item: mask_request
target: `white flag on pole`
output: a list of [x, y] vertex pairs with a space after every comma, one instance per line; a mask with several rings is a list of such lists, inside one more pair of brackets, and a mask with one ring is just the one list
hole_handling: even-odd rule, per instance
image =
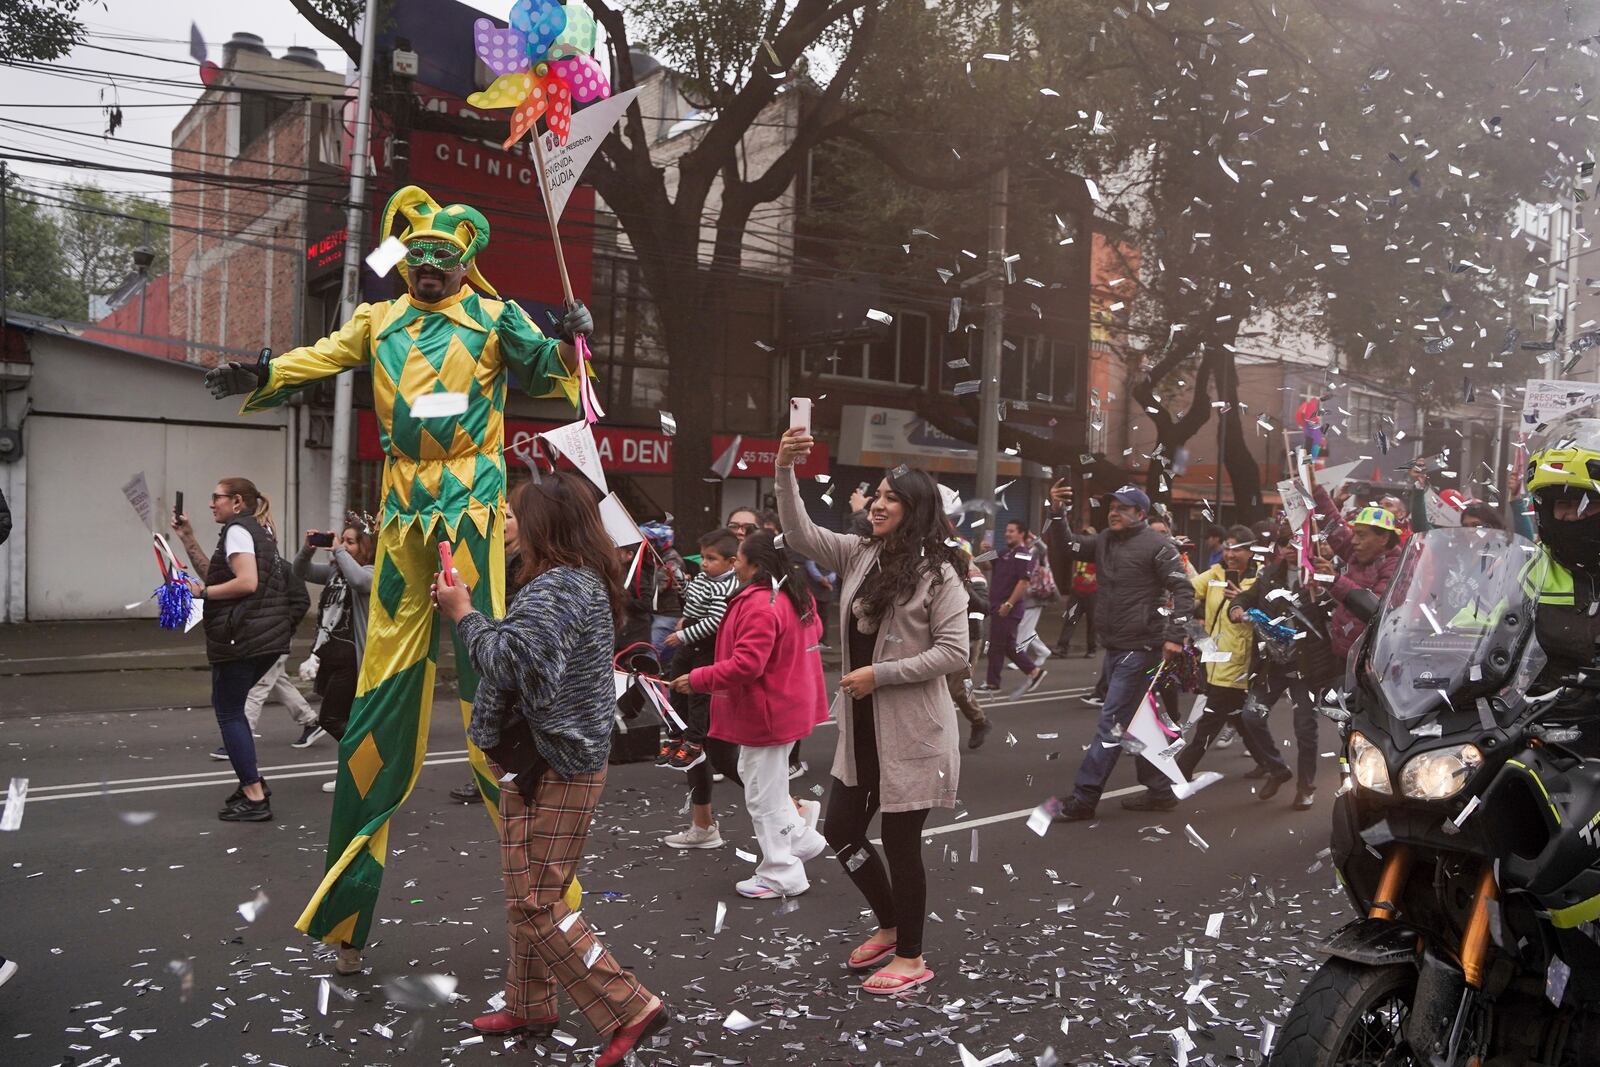
[[640, 90], [634, 88], [589, 105], [572, 116], [567, 143], [563, 146], [556, 146], [554, 133], [540, 133], [546, 165], [546, 192], [551, 216], [558, 221], [569, 198], [587, 164]]
[[581, 419], [542, 433], [538, 435], [551, 444], [558, 453], [570, 461], [605, 494], [610, 493], [603, 471], [597, 445], [590, 424]]

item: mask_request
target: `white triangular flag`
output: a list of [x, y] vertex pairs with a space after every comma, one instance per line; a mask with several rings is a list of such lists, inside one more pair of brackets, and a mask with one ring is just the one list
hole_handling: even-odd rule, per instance
[[567, 142], [564, 146], [556, 146], [554, 133], [543, 133], [542, 149], [546, 165], [546, 197], [553, 223], [559, 221], [562, 212], [584, 169], [640, 89], [636, 88], [614, 95], [585, 107], [571, 116]]
[[596, 441], [590, 424], [583, 419], [538, 434], [551, 444], [559, 454], [565, 457], [605, 494], [610, 492], [603, 470]]
[[711, 468], [712, 472], [722, 479], [728, 478], [741, 452], [742, 446], [742, 435], [736, 435], [726, 450], [716, 459]]
[[637, 525], [614, 491], [601, 501], [599, 507], [601, 517], [606, 530], [618, 548], [623, 548], [639, 543], [644, 539]]

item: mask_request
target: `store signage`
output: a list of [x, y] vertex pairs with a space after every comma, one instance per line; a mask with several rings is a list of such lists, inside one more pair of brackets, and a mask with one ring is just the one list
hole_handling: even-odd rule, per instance
[[[596, 424], [592, 429], [602, 466], [607, 473], [669, 475], [672, 471], [672, 440], [657, 429]], [[731, 477], [772, 478], [779, 439], [744, 437]], [[536, 434], [558, 428], [561, 423], [508, 419], [505, 425], [505, 442], [507, 451], [529, 447]], [[367, 461], [383, 460], [384, 455], [380, 446], [376, 416], [369, 410], [358, 412], [358, 458]], [[826, 444], [818, 443], [806, 461], [796, 466], [800, 478], [830, 473], [829, 453]], [[711, 455], [717, 456], [732, 443], [734, 434], [712, 435]]]

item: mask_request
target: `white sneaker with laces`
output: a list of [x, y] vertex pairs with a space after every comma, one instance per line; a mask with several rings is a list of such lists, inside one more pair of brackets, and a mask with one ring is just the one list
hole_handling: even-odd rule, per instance
[[751, 899], [775, 899], [780, 897], [801, 895], [805, 890], [798, 893], [786, 894], [781, 893], [757, 877], [753, 877], [736, 883], [735, 889], [740, 896]]
[[713, 823], [710, 827], [703, 828], [693, 825], [680, 833], [669, 835], [662, 842], [670, 847], [681, 849], [710, 849], [723, 847], [724, 843], [717, 824]]
[[1212, 747], [1219, 748], [1227, 748], [1232, 746], [1237, 739], [1237, 732], [1232, 726], [1225, 727], [1217, 734]]
[[790, 768], [788, 772], [788, 778], [791, 780], [797, 779], [806, 773], [809, 768], [808, 762], [802, 760], [797, 765]]

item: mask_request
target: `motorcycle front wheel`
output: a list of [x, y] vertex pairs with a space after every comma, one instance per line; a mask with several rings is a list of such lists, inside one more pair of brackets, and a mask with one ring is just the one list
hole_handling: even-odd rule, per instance
[[1412, 1054], [1403, 1037], [1403, 1027], [1414, 1000], [1417, 982], [1417, 970], [1408, 964], [1373, 967], [1335, 958], [1324, 964], [1305, 987], [1278, 1033], [1269, 1063], [1270, 1067], [1415, 1067], [1421, 1062]]

